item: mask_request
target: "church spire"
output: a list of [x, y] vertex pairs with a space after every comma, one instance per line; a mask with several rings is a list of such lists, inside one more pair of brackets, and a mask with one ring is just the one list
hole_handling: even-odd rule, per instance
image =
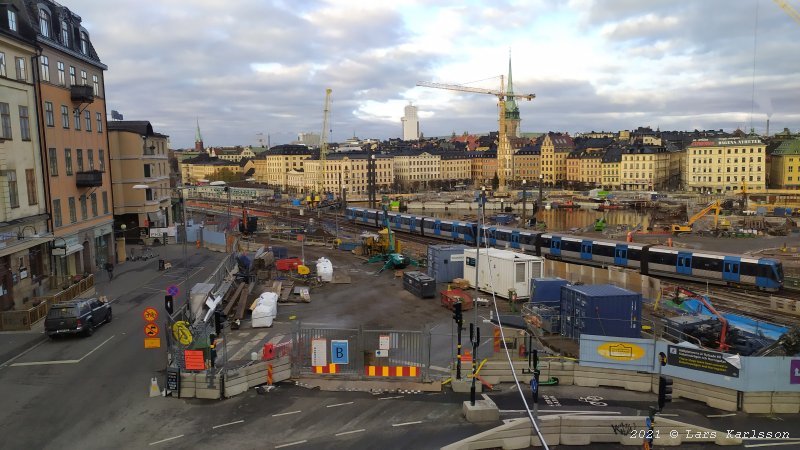
[[199, 125], [199, 119], [195, 119], [197, 120], [196, 130], [195, 145], [195, 151], [204, 151], [204, 145]]
[[[511, 97], [506, 99], [506, 119], [516, 120], [520, 120], [519, 110], [514, 97]], [[513, 86], [512, 71], [510, 51], [509, 52], [508, 77], [506, 92], [508, 94], [513, 94]]]

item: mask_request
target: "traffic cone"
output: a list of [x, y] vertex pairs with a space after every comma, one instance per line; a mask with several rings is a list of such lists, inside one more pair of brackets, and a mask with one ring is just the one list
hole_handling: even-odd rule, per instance
[[156, 377], [151, 378], [150, 392], [149, 396], [152, 397], [159, 397], [162, 395]]

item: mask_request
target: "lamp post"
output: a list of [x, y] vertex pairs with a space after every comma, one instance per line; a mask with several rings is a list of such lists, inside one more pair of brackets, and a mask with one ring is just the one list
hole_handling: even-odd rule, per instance
[[521, 184], [522, 184], [522, 192], [523, 196], [522, 201], [522, 226], [525, 227], [527, 222], [526, 221], [526, 181], [523, 177]]
[[543, 174], [539, 174], [539, 189], [538, 204], [538, 208], [542, 208], [543, 202]]

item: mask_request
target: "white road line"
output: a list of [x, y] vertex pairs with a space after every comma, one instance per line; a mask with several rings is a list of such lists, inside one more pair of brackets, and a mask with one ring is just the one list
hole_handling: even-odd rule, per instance
[[754, 444], [747, 444], [743, 446], [746, 448], [765, 447], [776, 446], [797, 445], [798, 443], [797, 441], [794, 441], [790, 442], [778, 442], [774, 443]]
[[[568, 414], [620, 414], [622, 413], [617, 411], [597, 410], [569, 410], [547, 409], [539, 409], [538, 413], [559, 414], [565, 413]], [[527, 413], [527, 410], [499, 410], [500, 413]]]
[[[38, 361], [30, 362], [14, 363], [9, 366], [12, 367], [19, 367], [27, 366], [48, 365], [69, 364], [73, 364], [80, 363], [84, 359], [90, 355], [101, 347], [106, 343], [115, 337], [115, 335], [113, 335], [90, 351], [85, 355], [79, 359], [65, 360]], [[36, 347], [33, 347], [27, 351], [29, 351]]]
[[329, 408], [341, 406], [352, 404], [355, 403], [352, 401], [350, 402], [342, 403], [338, 404], [328, 405], [325, 407]]
[[283, 416], [288, 415], [300, 413], [302, 412], [299, 410], [297, 411], [293, 411], [284, 413], [274, 414], [271, 416], [274, 417]]
[[307, 442], [307, 440], [300, 440], [302, 441], [298, 441], [290, 443], [279, 445], [274, 447], [275, 449], [287, 447], [295, 445], [302, 444]]
[[423, 422], [421, 421], [412, 421], [414, 422], [409, 422], [396, 424], [392, 424], [393, 427], [407, 426], [408, 425], [419, 424]]
[[181, 434], [183, 435], [180, 435], [168, 438], [154, 442], [149, 443], [150, 446], [162, 443], [176, 439], [183, 437], [185, 435]]
[[402, 398], [405, 396], [393, 396], [391, 397], [383, 397], [378, 399], [378, 400], [395, 399]]
[[17, 359], [21, 357], [48, 341], [48, 339], [43, 339], [43, 340], [31, 347], [25, 350], [19, 354], [13, 357], [6, 361], [1, 365], [0, 364], [0, 368], [4, 367], [8, 365]]
[[428, 367], [431, 369], [429, 370], [440, 372], [449, 373], [450, 371], [450, 369], [445, 367], [433, 365], [432, 365]]
[[678, 414], [666, 414], [658, 413], [657, 416], [662, 417], [677, 417], [680, 415]]
[[357, 429], [359, 430], [355, 430], [344, 432], [336, 433], [335, 436], [340, 436], [357, 433], [363, 432], [366, 430], [364, 429]]
[[729, 417], [736, 416], [736, 413], [730, 413], [728, 414], [723, 414], [707, 415], [706, 417], [710, 418], [714, 418]]
[[212, 425], [212, 429], [215, 429], [224, 427], [236, 424], [242, 423], [245, 421], [243, 420], [240, 420], [236, 421], [219, 425], [213, 426]]

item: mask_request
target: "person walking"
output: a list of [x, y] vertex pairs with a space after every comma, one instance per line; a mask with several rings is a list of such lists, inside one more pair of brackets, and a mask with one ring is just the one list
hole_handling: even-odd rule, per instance
[[106, 271], [107, 270], [109, 278], [109, 280], [112, 280], [113, 279], [113, 275], [114, 267], [113, 263], [109, 262], [107, 262], [105, 266]]

